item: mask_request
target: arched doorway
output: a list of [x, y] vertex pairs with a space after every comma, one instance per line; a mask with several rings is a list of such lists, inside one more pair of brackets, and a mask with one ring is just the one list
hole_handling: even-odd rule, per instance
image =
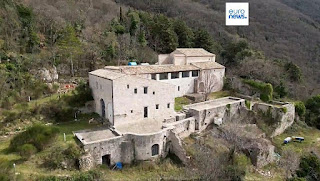
[[105, 117], [105, 103], [103, 99], [100, 100], [101, 110], [101, 115], [104, 119]]
[[154, 144], [154, 146], [153, 144], [151, 148], [152, 154], [152, 156], [158, 155], [159, 153], [159, 145], [158, 144]]

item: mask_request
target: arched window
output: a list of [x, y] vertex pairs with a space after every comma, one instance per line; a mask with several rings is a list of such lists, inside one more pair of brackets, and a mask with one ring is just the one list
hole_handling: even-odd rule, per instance
[[158, 155], [159, 153], [159, 145], [158, 144], [154, 144], [151, 148], [152, 154], [152, 156]]

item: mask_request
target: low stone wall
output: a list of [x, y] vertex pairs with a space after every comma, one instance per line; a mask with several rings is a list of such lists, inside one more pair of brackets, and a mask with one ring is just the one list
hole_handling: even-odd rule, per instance
[[[238, 99], [235, 101], [230, 101], [230, 104], [224, 104], [216, 106], [207, 106], [202, 109], [194, 109], [191, 107], [187, 107], [186, 111], [187, 111], [189, 116], [191, 116], [195, 118], [196, 126], [196, 130], [202, 131], [207, 128], [207, 126], [211, 124], [212, 123], [219, 125], [226, 122], [231, 122], [235, 120], [239, 117], [241, 113], [241, 109], [245, 107], [245, 100], [243, 99]], [[226, 97], [228, 98], [223, 98], [220, 100], [224, 99], [228, 99], [232, 100], [232, 97]], [[204, 104], [202, 103], [196, 103], [198, 104], [193, 104], [195, 105]]]
[[177, 134], [180, 138], [184, 138], [189, 136], [190, 134], [195, 132], [195, 118], [191, 117], [186, 119], [185, 119], [172, 123], [163, 125], [165, 126], [163, 127], [172, 128], [174, 130], [175, 134]]
[[252, 110], [259, 114], [259, 113], [266, 117], [270, 117], [274, 122], [272, 125], [273, 130], [271, 134], [270, 133], [270, 137], [274, 137], [281, 134], [289, 127], [293, 124], [295, 115], [295, 109], [294, 104], [290, 103], [285, 103], [273, 101], [272, 104], [262, 103], [254, 103], [252, 107]]

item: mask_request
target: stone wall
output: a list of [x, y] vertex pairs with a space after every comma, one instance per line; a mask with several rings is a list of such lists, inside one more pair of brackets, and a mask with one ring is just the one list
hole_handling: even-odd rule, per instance
[[[295, 109], [294, 104], [290, 103], [286, 103], [276, 102], [275, 101], [271, 103], [273, 104], [261, 103], [254, 103], [252, 107], [252, 110], [259, 114], [261, 114], [265, 117], [270, 117], [271, 120], [273, 120], [272, 126], [268, 127], [273, 129], [271, 133], [270, 132], [270, 137], [274, 137], [281, 134], [289, 127], [293, 124], [295, 115]], [[270, 123], [266, 123], [269, 124], [270, 126]]]
[[189, 136], [191, 134], [195, 132], [195, 118], [191, 117], [191, 118], [184, 119], [179, 121], [167, 124], [164, 124], [164, 127], [172, 128], [175, 134], [179, 136], [180, 138], [184, 138]]
[[[176, 86], [165, 83], [159, 82], [155, 80], [145, 79], [134, 76], [124, 76], [113, 81], [114, 122], [114, 126], [128, 123], [134, 121], [145, 119], [144, 116], [144, 107], [147, 107], [148, 111], [148, 115], [147, 119], [155, 119], [162, 120], [171, 116], [174, 116], [174, 90]], [[147, 93], [144, 93], [144, 87], [147, 87]], [[137, 92], [135, 94], [135, 88]]]
[[[219, 125], [225, 122], [230, 122], [235, 121], [240, 117], [242, 108], [245, 107], [245, 100], [241, 99], [238, 100], [240, 101], [232, 102], [230, 100], [230, 104], [224, 104], [220, 106], [209, 106], [205, 108], [200, 110], [198, 109], [193, 109], [191, 108], [187, 110], [189, 118], [190, 117], [194, 117], [195, 119], [196, 126], [196, 130], [202, 131], [207, 128], [208, 125], [212, 123]], [[202, 103], [196, 103], [199, 104], [204, 104]], [[224, 99], [228, 99], [230, 98], [226, 98]]]
[[94, 100], [95, 108], [95, 112], [99, 114], [101, 117], [102, 113], [102, 99], [105, 105], [105, 116], [104, 118], [108, 119], [110, 123], [114, 124], [113, 109], [113, 93], [112, 88], [113, 84], [112, 80], [107, 79], [103, 78], [93, 75], [89, 74], [89, 85], [92, 91], [92, 93]]

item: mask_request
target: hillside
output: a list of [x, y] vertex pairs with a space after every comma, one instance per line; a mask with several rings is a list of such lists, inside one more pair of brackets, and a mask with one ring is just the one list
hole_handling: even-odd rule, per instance
[[[0, 0], [0, 180], [132, 180], [286, 180], [319, 180], [320, 176], [320, 15], [320, 0], [250, 0], [250, 27], [225, 27], [225, 0], [48, 0]], [[293, 124], [282, 134], [269, 138], [270, 130], [274, 124], [270, 106], [266, 113], [248, 111], [248, 116], [240, 120], [254, 125], [243, 128], [235, 117], [236, 124], [225, 127], [211, 124], [201, 133], [195, 132], [181, 141], [191, 163], [183, 166], [180, 159], [170, 152], [166, 158], [160, 158], [154, 162], [142, 162], [134, 160], [120, 171], [111, 170], [105, 165], [98, 166], [89, 171], [82, 171], [80, 167], [80, 157], [86, 155], [75, 136], [74, 131], [105, 127], [104, 119], [90, 109], [92, 105], [92, 91], [87, 84], [88, 72], [109, 65], [126, 65], [131, 61], [154, 64], [158, 59], [158, 54], [169, 53], [180, 47], [187, 48], [202, 48], [215, 54], [217, 62], [226, 67], [226, 77], [221, 76], [222, 91], [207, 94], [210, 100], [228, 96], [245, 98], [242, 103], [243, 108], [251, 108], [253, 99], [263, 104], [274, 101], [290, 102], [295, 113]], [[260, 168], [253, 164], [245, 150], [239, 147], [249, 139], [243, 139], [234, 133], [252, 132], [253, 139], [263, 139], [275, 148], [273, 155], [277, 160]], [[184, 106], [195, 102], [186, 97], [175, 97], [174, 108], [178, 113]], [[305, 141], [283, 144], [284, 139], [293, 136], [305, 137]], [[240, 128], [231, 130], [232, 134], [227, 135], [229, 127]], [[288, 108], [278, 109], [286, 115]], [[229, 110], [230, 103], [222, 107]]]
[[320, 58], [320, 36], [319, 11], [320, 2], [315, 0], [310, 1], [308, 0], [301, 1], [273, 0], [266, 1], [260, 0], [255, 0], [249, 1], [250, 5], [250, 26], [246, 27], [225, 27], [224, 9], [226, 1], [219, 0], [215, 1], [200, 0], [188, 1], [190, 0], [180, 1], [152, 1], [140, 0], [136, 1], [126, 0], [120, 2], [125, 4], [142, 10], [151, 11], [157, 13], [163, 13], [171, 17], [177, 17], [183, 19], [190, 25], [196, 27], [202, 27], [208, 30], [216, 40], [225, 45], [231, 39], [235, 39], [240, 37], [249, 40], [249, 44], [256, 49], [262, 50], [268, 59], [285, 59], [293, 62], [301, 67], [309, 94], [315, 94], [320, 92], [319, 87], [320, 80], [319, 76]]

